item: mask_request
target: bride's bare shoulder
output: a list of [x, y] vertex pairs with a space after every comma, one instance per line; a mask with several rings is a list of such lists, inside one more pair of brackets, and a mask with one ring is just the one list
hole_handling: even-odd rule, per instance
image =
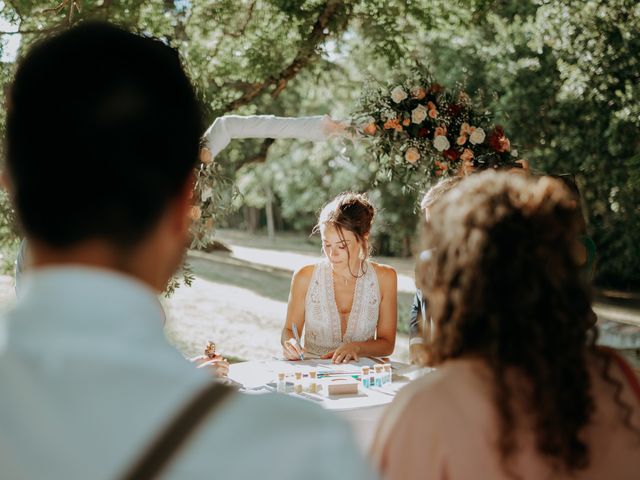
[[373, 267], [379, 278], [380, 277], [397, 277], [397, 274], [395, 268], [389, 265], [379, 263], [371, 261], [370, 263]]
[[374, 262], [370, 262], [376, 274], [382, 292], [389, 291], [395, 291], [397, 287], [397, 274], [395, 269], [389, 265], [381, 264]]
[[296, 283], [309, 283], [312, 277], [314, 269], [317, 264], [309, 264], [301, 267], [294, 272], [292, 281]]

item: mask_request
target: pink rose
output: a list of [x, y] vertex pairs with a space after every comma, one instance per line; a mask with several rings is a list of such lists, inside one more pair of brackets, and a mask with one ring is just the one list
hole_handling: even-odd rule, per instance
[[418, 124], [422, 123], [425, 119], [428, 113], [428, 110], [422, 105], [418, 105], [411, 113], [411, 115], [413, 123]]
[[407, 94], [401, 86], [396, 86], [391, 92], [391, 96], [392, 100], [396, 103], [399, 103], [406, 99], [408, 96]]
[[476, 145], [481, 144], [483, 143], [486, 137], [486, 135], [483, 129], [481, 128], [477, 128], [471, 133], [470, 138], [469, 138], [471, 143]]
[[413, 164], [415, 164], [420, 158], [420, 154], [417, 148], [413, 147], [411, 147], [406, 150], [405, 155], [405, 159], [408, 163]]

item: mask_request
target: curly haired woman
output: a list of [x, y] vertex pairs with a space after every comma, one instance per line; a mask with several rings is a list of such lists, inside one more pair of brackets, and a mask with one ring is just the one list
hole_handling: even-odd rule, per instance
[[595, 347], [597, 333], [591, 319], [590, 294], [582, 279], [573, 247], [578, 227], [571, 193], [558, 181], [547, 177], [535, 178], [488, 171], [465, 179], [436, 205], [427, 237], [432, 257], [418, 267], [418, 283], [429, 299], [432, 317], [439, 332], [430, 344], [430, 354], [439, 369], [406, 387], [398, 396], [382, 420], [372, 452], [379, 467], [388, 479], [580, 479], [637, 480], [640, 470], [640, 383], [630, 367], [614, 353]]

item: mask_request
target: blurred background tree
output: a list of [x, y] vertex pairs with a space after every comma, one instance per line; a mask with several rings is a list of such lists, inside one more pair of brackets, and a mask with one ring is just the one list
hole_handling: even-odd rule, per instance
[[[217, 115], [265, 113], [294, 116], [324, 114], [346, 119], [354, 107], [367, 74], [384, 81], [398, 71], [418, 61], [429, 66], [439, 82], [449, 86], [462, 81], [473, 98], [479, 98], [491, 110], [538, 173], [574, 173], [582, 193], [588, 231], [598, 246], [597, 282], [604, 287], [636, 288], [640, 287], [640, 6], [634, 0], [350, 0], [96, 0], [57, 1], [0, 0], [1, 80], [4, 92], [20, 54], [36, 40], [85, 19], [105, 19], [142, 33], [160, 37], [180, 51], [211, 122]], [[339, 141], [316, 145], [293, 141], [249, 141], [234, 142], [217, 158], [226, 176], [232, 179], [242, 195], [234, 198], [237, 213], [228, 216], [222, 225], [253, 230], [267, 227], [271, 234], [285, 230], [309, 232], [323, 203], [337, 193], [349, 189], [368, 191], [381, 210], [374, 238], [378, 254], [410, 255], [417, 221], [416, 204], [422, 192], [405, 185], [376, 180], [376, 166], [367, 155], [365, 145]], [[0, 237], [6, 245], [14, 243], [13, 216], [5, 196], [0, 196]], [[4, 109], [0, 117], [0, 127], [4, 132]]]

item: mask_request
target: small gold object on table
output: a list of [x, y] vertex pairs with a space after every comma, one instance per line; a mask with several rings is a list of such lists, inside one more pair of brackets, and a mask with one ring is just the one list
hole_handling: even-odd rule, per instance
[[216, 346], [214, 342], [210, 341], [209, 341], [206, 346], [204, 350], [204, 355], [213, 360], [216, 356]]

